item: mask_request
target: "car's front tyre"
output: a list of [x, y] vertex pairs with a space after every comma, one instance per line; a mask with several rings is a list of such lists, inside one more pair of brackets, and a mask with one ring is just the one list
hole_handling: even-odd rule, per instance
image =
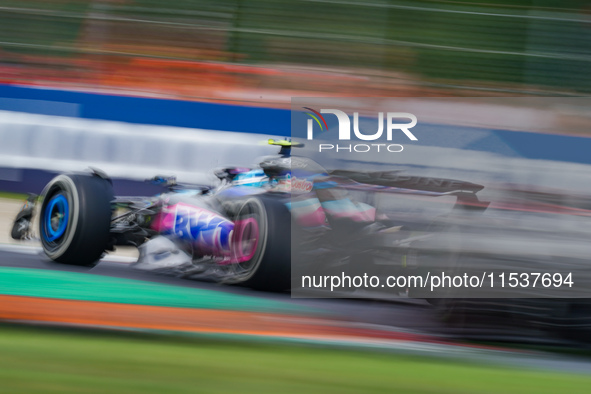
[[39, 220], [39, 232], [43, 249], [46, 255], [52, 260], [67, 264], [87, 266], [94, 266], [103, 254], [108, 244], [112, 210], [113, 190], [110, 182], [96, 175], [70, 174], [63, 174], [52, 179], [43, 191]]

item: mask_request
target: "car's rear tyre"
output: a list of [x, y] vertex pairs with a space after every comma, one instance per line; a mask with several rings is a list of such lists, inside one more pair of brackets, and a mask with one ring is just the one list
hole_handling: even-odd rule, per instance
[[93, 267], [100, 258], [108, 245], [112, 210], [111, 205], [113, 194], [111, 183], [107, 180], [95, 175], [69, 174], [64, 174], [56, 177], [45, 187], [39, 217], [39, 232], [44, 253], [51, 259], [61, 263]]
[[[422, 250], [417, 250], [417, 257], [419, 264], [423, 264], [427, 261], [433, 262], [427, 267], [422, 267], [422, 272], [429, 271], [433, 275], [439, 276], [444, 273], [450, 276], [462, 275], [464, 267], [463, 262], [463, 245], [462, 228], [455, 224], [446, 223], [444, 219], [432, 222], [427, 231], [433, 234], [434, 238], [437, 242], [437, 246], [433, 251], [426, 253]], [[440, 318], [449, 323], [463, 322], [464, 318], [463, 304], [464, 300], [454, 297], [457, 292], [452, 288], [442, 288], [435, 293], [441, 298], [426, 298], [426, 301], [435, 307]]]
[[234, 217], [235, 225], [233, 237], [233, 258], [239, 260], [229, 267], [228, 283], [244, 285], [261, 291], [282, 291], [290, 289], [291, 261], [290, 214], [283, 199], [272, 196], [257, 196], [241, 201]]

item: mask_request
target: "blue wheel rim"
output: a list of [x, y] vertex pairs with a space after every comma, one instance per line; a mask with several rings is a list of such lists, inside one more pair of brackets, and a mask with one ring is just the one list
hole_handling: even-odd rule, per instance
[[[67, 199], [61, 193], [53, 197], [48, 204], [44, 212], [44, 228], [45, 230], [43, 235], [47, 242], [52, 242], [61, 237], [65, 232], [69, 217], [69, 205]], [[57, 225], [52, 225], [52, 218], [54, 218], [54, 214], [57, 214], [57, 218], [58, 220]]]

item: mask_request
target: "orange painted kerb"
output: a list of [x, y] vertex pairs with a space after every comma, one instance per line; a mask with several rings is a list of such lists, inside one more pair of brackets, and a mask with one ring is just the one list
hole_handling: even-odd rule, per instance
[[193, 333], [228, 334], [300, 339], [342, 341], [359, 340], [416, 341], [420, 342], [443, 343], [438, 339], [424, 335], [392, 331], [358, 328], [342, 321], [318, 318], [254, 312], [169, 307], [46, 298], [0, 295], [0, 320], [36, 323], [50, 323], [93, 327], [159, 330]]
[[30, 297], [0, 295], [0, 319], [35, 322], [49, 322], [82, 325], [196, 332], [203, 332], [260, 335], [284, 335], [328, 333], [326, 328], [312, 322], [309, 318], [253, 312], [182, 308], [139, 305]]

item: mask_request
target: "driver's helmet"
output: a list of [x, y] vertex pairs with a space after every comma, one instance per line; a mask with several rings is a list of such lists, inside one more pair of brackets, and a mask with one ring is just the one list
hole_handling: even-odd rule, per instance
[[235, 176], [232, 181], [232, 185], [237, 186], [262, 187], [268, 184], [269, 179], [265, 173], [263, 169], [255, 169], [240, 173]]

